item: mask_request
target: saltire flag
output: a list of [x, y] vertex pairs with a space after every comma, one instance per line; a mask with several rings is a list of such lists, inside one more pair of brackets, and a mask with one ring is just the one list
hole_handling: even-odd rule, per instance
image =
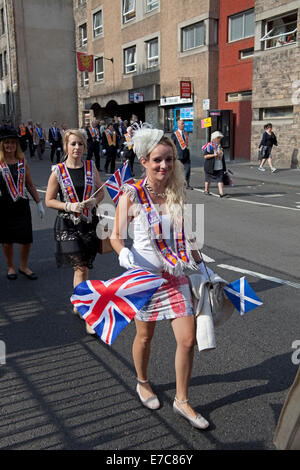
[[223, 288], [225, 293], [229, 299], [233, 304], [240, 314], [243, 315], [253, 309], [259, 306], [263, 305], [263, 303], [258, 297], [248, 283], [245, 277], [243, 277], [227, 285]]
[[126, 183], [133, 184], [134, 182], [129, 166], [129, 162], [127, 160], [105, 183], [109, 194], [111, 197], [116, 207], [118, 205], [119, 199], [123, 193], [121, 189], [122, 185]]
[[97, 280], [95, 281], [86, 281], [77, 285], [71, 298], [71, 302], [77, 309], [85, 321], [91, 326], [102, 341], [109, 345], [113, 343], [122, 330], [129, 324], [136, 314], [146, 303], [156, 291], [166, 280], [140, 268], [134, 268], [127, 271], [120, 276], [106, 281]]
[[89, 55], [84, 53], [78, 52], [77, 51], [77, 56], [78, 70], [81, 72], [87, 71], [88, 72], [93, 72], [94, 66], [93, 55]]

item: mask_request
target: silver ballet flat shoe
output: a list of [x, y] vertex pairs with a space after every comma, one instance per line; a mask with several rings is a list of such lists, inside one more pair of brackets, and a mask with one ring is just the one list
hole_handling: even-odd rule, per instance
[[136, 391], [142, 404], [147, 408], [153, 410], [155, 410], [159, 408], [160, 407], [160, 403], [156, 395], [154, 395], [150, 397], [147, 399], [145, 399], [141, 396], [139, 384], [144, 384], [149, 382], [148, 380], [144, 381], [137, 379], [138, 383], [137, 384]]
[[180, 404], [180, 405], [184, 404], [188, 402], [188, 400], [182, 401], [180, 401], [175, 397], [173, 405], [173, 411], [188, 420], [193, 427], [203, 430], [208, 428], [209, 427], [209, 423], [201, 414], [197, 414], [196, 417], [192, 418], [190, 417], [179, 408], [176, 403]]

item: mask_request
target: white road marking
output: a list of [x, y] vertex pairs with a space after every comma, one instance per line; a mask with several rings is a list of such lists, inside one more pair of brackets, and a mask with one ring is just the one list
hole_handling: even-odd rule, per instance
[[[266, 203], [259, 202], [240, 199], [232, 197], [229, 195], [231, 197], [225, 198], [229, 201], [233, 201], [242, 203], [246, 203], [250, 204], [263, 206], [277, 208], [289, 210], [294, 211], [299, 211], [299, 208], [295, 208], [284, 206], [277, 205]], [[199, 188], [194, 188], [194, 190], [204, 193], [204, 190], [198, 189]], [[211, 193], [210, 194], [216, 197], [220, 197], [217, 194]]]
[[287, 285], [295, 288], [300, 289], [300, 284], [278, 278], [265, 275], [261, 273], [259, 273], [236, 267], [224, 264], [220, 264], [216, 266], [220, 267], [218, 268], [226, 269], [237, 272], [250, 275], [254, 277], [258, 277], [258, 278], [266, 280], [283, 285]]
[[37, 192], [46, 193], [46, 190], [43, 190], [37, 189]]

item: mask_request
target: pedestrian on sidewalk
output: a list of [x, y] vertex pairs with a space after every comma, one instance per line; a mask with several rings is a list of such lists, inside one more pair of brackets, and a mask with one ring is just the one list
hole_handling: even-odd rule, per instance
[[[98, 251], [99, 241], [96, 232], [98, 221], [96, 213], [96, 207], [104, 197], [104, 190], [100, 190], [96, 197], [92, 197], [95, 191], [102, 186], [99, 174], [93, 161], [82, 159], [87, 147], [87, 136], [84, 130], [75, 129], [66, 131], [63, 138], [63, 149], [65, 154], [62, 163], [55, 165], [52, 169], [52, 173], [49, 179], [46, 195], [46, 206], [58, 211], [54, 228], [54, 232], [56, 243], [56, 259], [57, 267], [72, 266], [74, 270], [73, 284], [74, 288], [79, 284], [87, 280], [89, 271], [92, 267]], [[89, 334], [94, 334], [94, 330], [86, 323], [86, 329]], [[78, 314], [78, 310], [74, 307], [74, 313]], [[56, 200], [59, 193], [60, 200]]]
[[205, 189], [204, 194], [206, 195], [210, 195], [209, 189], [211, 182], [217, 182], [218, 186], [219, 193], [219, 197], [223, 197], [227, 196], [223, 191], [224, 184], [223, 183], [224, 174], [226, 171], [226, 167], [225, 158], [223, 150], [221, 146], [221, 141], [224, 136], [220, 131], [214, 131], [211, 136], [211, 142], [209, 142], [202, 147], [204, 154]]
[[29, 166], [20, 147], [19, 138], [17, 130], [13, 128], [0, 128], [0, 211], [1, 215], [0, 236], [0, 242], [2, 246], [7, 265], [7, 278], [10, 280], [17, 280], [17, 275], [14, 264], [14, 244], [19, 244], [20, 258], [19, 272], [31, 280], [36, 280], [37, 276], [28, 266], [29, 255], [33, 240], [32, 231], [32, 223], [31, 214], [28, 196], [26, 194], [26, 188], [37, 205], [38, 213], [41, 218], [44, 216], [44, 209], [35, 186], [31, 177]]
[[[188, 280], [182, 269], [192, 267], [201, 269], [202, 260], [198, 251], [191, 248], [188, 233], [184, 234], [183, 208], [186, 195], [186, 190], [184, 170], [178, 159], [176, 148], [172, 140], [164, 136], [163, 131], [142, 126], [135, 130], [132, 137], [133, 149], [147, 176], [134, 184], [122, 186], [124, 193], [121, 197], [116, 211], [115, 222], [111, 238], [112, 246], [119, 256], [119, 265], [126, 269], [136, 266], [163, 277], [166, 281], [135, 316], [136, 334], [132, 349], [137, 378], [137, 393], [142, 404], [153, 411], [160, 407], [160, 403], [149, 382], [147, 373], [152, 339], [157, 322], [163, 320], [170, 320], [177, 345], [175, 360], [176, 382], [176, 392], [172, 410], [182, 416], [198, 429], [206, 429], [209, 425], [208, 421], [193, 409], [188, 400], [188, 391], [193, 362], [195, 339], [195, 320]], [[133, 244], [131, 249], [124, 246], [124, 238], [131, 221], [133, 225]]]
[[276, 169], [272, 164], [272, 158], [271, 154], [273, 146], [273, 145], [278, 146], [277, 139], [273, 131], [272, 130], [272, 125], [273, 124], [269, 123], [264, 126], [264, 131], [259, 147], [261, 159], [261, 162], [258, 168], [258, 170], [263, 171], [265, 171], [264, 165], [267, 160], [268, 164], [272, 172], [272, 173], [276, 171]]
[[46, 138], [46, 134], [44, 129], [41, 126], [40, 122], [37, 122], [35, 128], [33, 132], [33, 142], [36, 147], [36, 149], [39, 160], [42, 160], [42, 157], [45, 151]]

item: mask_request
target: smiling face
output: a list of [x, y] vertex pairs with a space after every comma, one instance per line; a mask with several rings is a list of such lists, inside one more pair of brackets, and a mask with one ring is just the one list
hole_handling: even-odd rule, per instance
[[16, 139], [10, 138], [3, 140], [3, 147], [4, 153], [9, 154], [11, 154], [16, 153], [17, 149], [17, 143]]
[[81, 159], [83, 155], [85, 147], [84, 148], [84, 143], [82, 139], [74, 134], [70, 134], [67, 144], [67, 152], [68, 156], [73, 158], [76, 159]]
[[148, 178], [150, 183], [162, 184], [166, 185], [172, 173], [174, 166], [174, 151], [172, 146], [168, 145], [158, 144], [151, 152], [147, 158], [141, 158], [141, 164], [145, 167]]

